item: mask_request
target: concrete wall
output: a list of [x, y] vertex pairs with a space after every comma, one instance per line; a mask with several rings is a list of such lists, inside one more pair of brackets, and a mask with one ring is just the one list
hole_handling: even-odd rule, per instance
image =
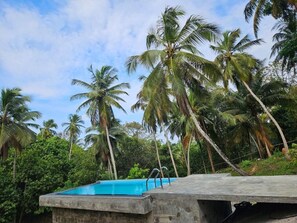
[[146, 214], [137, 214], [113, 212], [102, 211], [86, 210], [63, 208], [53, 208], [53, 223], [97, 223], [101, 222], [108, 223], [174, 223], [216, 223], [220, 222], [231, 213], [231, 207], [230, 202], [224, 201], [198, 201], [194, 199], [188, 198], [185, 199], [183, 196], [177, 196], [174, 198], [163, 198], [154, 197], [152, 203], [152, 211]]
[[140, 215], [142, 214], [131, 214], [123, 213], [109, 212], [93, 211], [87, 210], [69, 209], [57, 208], [53, 208], [53, 223], [141, 223], [152, 222], [150, 214]]
[[196, 200], [187, 199], [183, 199], [179, 197], [171, 199], [167, 199], [153, 198], [153, 209], [152, 213], [153, 217], [153, 222], [160, 223], [171, 223], [184, 222], [199, 223], [200, 216], [199, 211], [198, 204]]
[[216, 223], [220, 222], [228, 216], [231, 212], [231, 203], [228, 201], [197, 201], [196, 199], [192, 199], [188, 197], [177, 196], [174, 198], [163, 198], [163, 199], [156, 197], [153, 198], [153, 205], [152, 218], [154, 223], [187, 223], [185, 222], [194, 223]]

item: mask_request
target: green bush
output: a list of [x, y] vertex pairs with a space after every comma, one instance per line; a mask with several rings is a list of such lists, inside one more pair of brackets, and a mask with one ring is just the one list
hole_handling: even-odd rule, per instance
[[251, 166], [252, 165], [252, 161], [250, 160], [243, 160], [240, 165], [242, 168], [246, 168]]
[[36, 216], [48, 212], [49, 208], [39, 207], [39, 196], [79, 185], [91, 183], [97, 180], [99, 173], [99, 168], [95, 161], [92, 151], [85, 151], [75, 145], [73, 151], [72, 160], [68, 159], [69, 147], [69, 143], [65, 140], [58, 137], [54, 137], [46, 139], [38, 140], [26, 148], [16, 159], [16, 178], [13, 182], [13, 152], [10, 153], [10, 158], [6, 161], [0, 161], [0, 223], [11, 223], [15, 217], [18, 223], [20, 218], [28, 216]]
[[138, 162], [137, 164], [133, 164], [135, 165], [130, 169], [127, 179], [135, 179], [146, 178], [148, 174], [149, 169], [144, 169], [140, 168]]
[[0, 161], [0, 214], [0, 223], [8, 223], [13, 222], [14, 216], [16, 215], [17, 211], [17, 207], [19, 199], [19, 197], [15, 186], [17, 185], [13, 182], [12, 171], [12, 167], [13, 166], [9, 164], [12, 164], [11, 160], [5, 161], [7, 162]]

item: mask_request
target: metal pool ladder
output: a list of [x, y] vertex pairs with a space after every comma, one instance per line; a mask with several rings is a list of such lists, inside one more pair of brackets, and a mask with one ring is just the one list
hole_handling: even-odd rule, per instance
[[[156, 175], [154, 176], [154, 180], [155, 188], [157, 187], [156, 182], [156, 178], [158, 178], [159, 176], [161, 188], [163, 189], [163, 185], [162, 178], [160, 172], [161, 171], [157, 168], [154, 168], [149, 175], [146, 181], [146, 188], [148, 191], [148, 182], [149, 180], [156, 171]], [[171, 184], [169, 174], [168, 168], [164, 166], [160, 168], [162, 169], [160, 170], [166, 170], [167, 172], [167, 174], [169, 185]]]

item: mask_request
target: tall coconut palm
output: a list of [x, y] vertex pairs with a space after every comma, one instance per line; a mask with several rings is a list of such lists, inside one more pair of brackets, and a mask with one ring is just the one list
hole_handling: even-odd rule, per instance
[[43, 139], [44, 138], [49, 138], [57, 134], [57, 132], [53, 129], [57, 129], [58, 127], [58, 126], [53, 119], [50, 119], [46, 121], [43, 121], [43, 126], [44, 127], [40, 128], [40, 133]]
[[31, 101], [30, 97], [21, 95], [21, 89], [17, 88], [12, 89], [2, 89], [0, 97], [0, 154], [4, 160], [8, 158], [8, 150], [13, 147], [19, 151], [23, 148], [30, 143], [35, 140], [35, 133], [28, 127], [33, 127], [37, 128], [38, 125], [33, 123], [29, 123], [29, 121], [34, 121], [42, 115], [39, 112], [30, 110], [27, 104]]
[[69, 160], [71, 159], [72, 149], [74, 143], [78, 138], [78, 137], [81, 133], [81, 128], [84, 128], [83, 123], [84, 125], [84, 122], [80, 116], [76, 114], [70, 114], [68, 118], [70, 122], [66, 122], [62, 124], [62, 126], [66, 126], [64, 133], [69, 137], [70, 145], [69, 156]]
[[258, 61], [251, 55], [245, 52], [248, 49], [253, 46], [258, 45], [262, 42], [260, 39], [250, 40], [247, 35], [239, 40], [241, 32], [238, 28], [237, 30], [231, 31], [227, 31], [223, 33], [222, 39], [219, 40], [216, 45], [212, 45], [211, 48], [219, 55], [215, 58], [215, 62], [219, 67], [222, 71], [224, 83], [227, 87], [229, 82], [242, 83], [249, 93], [260, 105], [264, 111], [275, 125], [277, 128], [282, 139], [286, 154], [287, 154], [288, 150], [288, 145], [284, 135], [281, 128], [278, 123], [271, 114], [267, 108], [257, 95], [253, 92], [248, 83], [252, 77], [252, 71], [258, 66]]
[[253, 22], [254, 31], [256, 38], [258, 34], [259, 26], [260, 22], [263, 17], [263, 16], [272, 14], [271, 15], [276, 19], [282, 17], [285, 19], [289, 18], [291, 13], [290, 11], [297, 12], [297, 1], [295, 0], [250, 0], [246, 6], [244, 11], [245, 17], [247, 21], [254, 15]]
[[143, 85], [143, 90], [151, 89], [152, 92], [159, 80], [165, 79], [171, 89], [170, 95], [174, 97], [182, 113], [192, 118], [198, 131], [205, 140], [209, 142], [226, 162], [235, 170], [241, 174], [247, 174], [235, 166], [230, 161], [209, 136], [204, 132], [197, 119], [188, 100], [188, 96], [187, 89], [191, 86], [192, 80], [206, 81], [213, 77], [219, 73], [213, 63], [199, 56], [199, 52], [196, 47], [199, 43], [214, 39], [219, 30], [215, 25], [207, 23], [201, 18], [197, 16], [191, 16], [187, 19], [185, 25], [181, 26], [179, 19], [186, 14], [180, 7], [167, 7], [159, 20], [158, 20], [156, 29], [152, 29], [147, 36], [146, 42], [148, 50], [139, 55], [130, 57], [127, 62], [127, 68], [129, 73], [135, 71], [138, 65], [142, 65], [149, 69], [150, 73]]
[[113, 149], [111, 144], [109, 131], [111, 119], [114, 117], [113, 108], [111, 107], [115, 107], [125, 112], [124, 108], [120, 104], [119, 102], [125, 102], [120, 96], [124, 94], [128, 95], [128, 93], [122, 89], [130, 87], [128, 83], [122, 83], [113, 85], [116, 80], [118, 80], [117, 71], [116, 69], [110, 66], [104, 66], [99, 70], [93, 70], [92, 66], [90, 66], [89, 71], [91, 74], [91, 83], [88, 83], [81, 80], [75, 79], [72, 80], [72, 84], [81, 86], [86, 88], [86, 92], [76, 94], [71, 97], [71, 100], [78, 99], [85, 99], [85, 101], [78, 107], [77, 111], [79, 111], [83, 108], [87, 108], [87, 113], [91, 120], [92, 126], [99, 126], [105, 133], [108, 145], [112, 163], [115, 179], [117, 179], [117, 175], [116, 166]]

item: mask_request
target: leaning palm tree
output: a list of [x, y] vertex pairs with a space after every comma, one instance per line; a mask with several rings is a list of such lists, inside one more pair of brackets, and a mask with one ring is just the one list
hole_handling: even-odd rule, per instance
[[81, 86], [86, 88], [86, 92], [76, 94], [71, 97], [71, 100], [78, 99], [85, 99], [85, 101], [78, 107], [77, 112], [84, 108], [87, 108], [87, 113], [91, 120], [92, 126], [99, 126], [105, 133], [108, 145], [112, 163], [115, 179], [117, 179], [117, 174], [115, 161], [114, 154], [111, 143], [109, 131], [111, 119], [114, 118], [113, 108], [111, 107], [115, 107], [125, 112], [124, 108], [120, 104], [119, 102], [125, 102], [120, 96], [124, 94], [128, 95], [128, 93], [122, 89], [128, 88], [130, 87], [128, 83], [122, 83], [113, 85], [116, 80], [118, 80], [117, 71], [116, 69], [110, 66], [104, 66], [99, 70], [93, 70], [92, 66], [90, 66], [89, 71], [91, 74], [91, 83], [88, 83], [81, 80], [75, 79], [72, 80], [72, 84]]
[[62, 126], [66, 126], [65, 130], [64, 131], [65, 134], [68, 135], [70, 143], [69, 157], [69, 161], [71, 159], [72, 149], [74, 142], [77, 141], [78, 137], [81, 133], [81, 128], [84, 128], [83, 123], [84, 125], [84, 122], [80, 116], [76, 114], [70, 114], [69, 117], [69, 122], [63, 123]]
[[42, 138], [47, 139], [45, 138], [49, 138], [57, 134], [57, 132], [53, 129], [57, 129], [58, 127], [58, 126], [53, 119], [50, 119], [46, 121], [43, 121], [43, 126], [44, 127], [40, 128], [40, 133], [42, 137]]
[[180, 7], [167, 7], [159, 20], [158, 20], [156, 29], [152, 29], [147, 36], [146, 43], [148, 49], [140, 55], [132, 56], [127, 60], [127, 68], [129, 73], [135, 71], [138, 65], [143, 65], [151, 72], [144, 82], [142, 91], [147, 91], [155, 89], [155, 86], [163, 80], [167, 82], [167, 86], [171, 88], [170, 96], [174, 97], [182, 113], [192, 118], [197, 129], [202, 137], [213, 146], [223, 159], [226, 162], [235, 170], [241, 174], [247, 174], [234, 165], [230, 161], [215, 143], [203, 130], [197, 119], [189, 102], [188, 95], [188, 89], [195, 86], [190, 85], [194, 79], [204, 82], [212, 78], [220, 72], [213, 63], [200, 56], [196, 46], [201, 42], [213, 40], [218, 32], [218, 29], [215, 25], [207, 23], [201, 18], [193, 15], [188, 18], [184, 26], [180, 26], [179, 19], [186, 14]]
[[245, 52], [248, 49], [253, 46], [258, 45], [262, 42], [260, 39], [250, 40], [247, 35], [239, 40], [241, 32], [238, 28], [237, 30], [231, 31], [227, 31], [223, 33], [222, 39], [219, 40], [216, 45], [212, 45], [211, 48], [219, 55], [215, 58], [215, 62], [219, 67], [222, 71], [224, 85], [227, 87], [230, 81], [236, 84], [242, 83], [249, 93], [260, 105], [264, 111], [272, 121], [277, 128], [283, 142], [284, 147], [284, 151], [288, 159], [288, 145], [284, 135], [281, 128], [278, 123], [271, 114], [267, 108], [261, 100], [252, 90], [249, 85], [249, 81], [251, 80], [252, 76], [253, 69], [257, 69], [258, 62], [253, 56]]
[[30, 110], [27, 104], [31, 101], [30, 97], [21, 95], [21, 89], [17, 88], [12, 89], [2, 89], [0, 97], [0, 154], [4, 160], [8, 158], [8, 152], [9, 148], [15, 148], [18, 152], [23, 148], [30, 143], [35, 140], [35, 133], [28, 127], [33, 127], [37, 128], [38, 125], [33, 123], [29, 123], [29, 121], [34, 121], [42, 115], [39, 112]]
[[296, 0], [250, 0], [246, 6], [244, 11], [245, 17], [247, 21], [254, 15], [253, 20], [253, 24], [255, 36], [257, 37], [258, 33], [259, 27], [260, 22], [263, 17], [263, 16], [270, 15], [270, 14], [275, 18], [277, 19], [281, 17], [285, 19], [289, 19], [291, 12], [289, 11], [297, 12], [297, 4]]

